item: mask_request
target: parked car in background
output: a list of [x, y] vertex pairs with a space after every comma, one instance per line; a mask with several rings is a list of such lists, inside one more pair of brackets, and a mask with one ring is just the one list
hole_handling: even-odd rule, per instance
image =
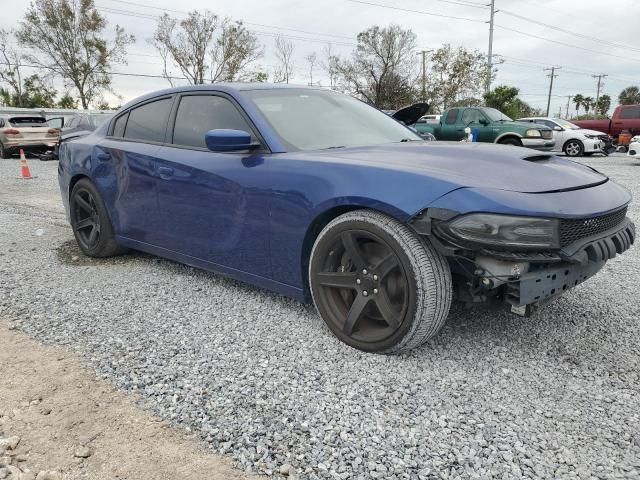
[[77, 242], [86, 256], [103, 257], [117, 254], [124, 248], [136, 249], [215, 272], [315, 304], [321, 317], [340, 340], [365, 351], [396, 353], [422, 345], [444, 324], [453, 297], [470, 304], [487, 302], [505, 305], [521, 316], [531, 313], [536, 307], [596, 274], [610, 259], [630, 248], [635, 238], [634, 224], [625, 216], [631, 196], [625, 189], [594, 169], [560, 157], [507, 146], [423, 141], [410, 129], [376, 109], [346, 95], [322, 89], [258, 83], [184, 86], [148, 94], [125, 105], [113, 118], [91, 134], [61, 145], [58, 175], [61, 196]]
[[527, 123], [516, 122], [496, 109], [485, 107], [466, 107], [464, 108], [452, 108], [444, 111], [438, 124], [416, 123], [413, 127], [420, 133], [432, 133], [437, 140], [460, 141], [465, 137], [465, 128], [477, 129], [477, 141], [480, 142], [522, 146], [544, 151], [551, 151], [555, 145], [552, 128], [539, 124], [532, 125]]
[[66, 141], [86, 135], [92, 132], [110, 118], [113, 114], [109, 113], [93, 113], [89, 114], [85, 113], [79, 113], [65, 119], [61, 130], [59, 142], [56, 145], [54, 151], [54, 157], [57, 158], [59, 154], [59, 148], [60, 144]]
[[631, 139], [627, 153], [628, 156], [631, 156], [640, 158], [640, 135], [637, 135]]
[[610, 119], [598, 120], [574, 120], [571, 122], [582, 128], [600, 131], [616, 138], [625, 130], [634, 136], [640, 134], [640, 105], [618, 105]]
[[8, 158], [13, 154], [18, 153], [20, 149], [27, 151], [42, 153], [53, 149], [58, 140], [60, 130], [49, 127], [45, 118], [38, 116], [29, 116], [19, 115], [17, 116], [0, 116], [0, 158]]
[[595, 153], [602, 153], [609, 140], [609, 136], [605, 133], [593, 130], [584, 129], [572, 123], [562, 119], [545, 117], [528, 117], [518, 119], [519, 122], [528, 122], [547, 126], [553, 129], [553, 135], [556, 143], [554, 150], [564, 152], [567, 156], [574, 157], [585, 155], [589, 156]]

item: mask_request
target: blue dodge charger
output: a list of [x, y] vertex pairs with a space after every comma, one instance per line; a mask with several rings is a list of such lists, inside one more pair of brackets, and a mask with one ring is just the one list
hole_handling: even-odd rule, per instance
[[421, 345], [441, 328], [453, 301], [504, 305], [517, 315], [529, 315], [542, 304], [597, 273], [608, 260], [630, 248], [635, 238], [635, 226], [626, 216], [630, 193], [594, 169], [562, 158], [525, 149], [501, 145], [425, 142], [413, 131], [383, 113], [351, 97], [322, 89], [260, 84], [219, 84], [175, 88], [148, 94], [127, 104], [108, 122], [88, 136], [64, 144], [60, 153], [59, 180], [62, 196], [77, 243], [86, 255], [104, 258], [132, 248], [211, 271], [304, 301], [313, 301], [321, 317], [339, 339], [361, 350], [389, 353], [404, 351]]

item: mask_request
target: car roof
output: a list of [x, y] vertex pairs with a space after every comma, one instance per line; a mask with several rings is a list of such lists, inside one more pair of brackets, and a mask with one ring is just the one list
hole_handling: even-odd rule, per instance
[[277, 83], [249, 82], [236, 82], [224, 83], [219, 83], [195, 85], [176, 87], [155, 91], [136, 98], [122, 106], [122, 110], [146, 100], [161, 96], [192, 91], [217, 91], [231, 94], [238, 93], [242, 91], [263, 90], [293, 89], [321, 90], [326, 91], [325, 88], [300, 85]]

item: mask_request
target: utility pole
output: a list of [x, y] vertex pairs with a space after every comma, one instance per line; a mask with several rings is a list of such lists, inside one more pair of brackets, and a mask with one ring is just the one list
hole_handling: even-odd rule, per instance
[[567, 121], [569, 118], [569, 112], [570, 102], [573, 97], [572, 95], [568, 95], [567, 98], [566, 116]]
[[597, 106], [600, 94], [602, 77], [603, 78], [604, 78], [608, 76], [607, 74], [601, 74], [597, 75], [592, 75], [593, 78], [597, 78], [598, 79], [597, 86], [596, 105], [595, 109]]
[[422, 56], [422, 91], [421, 93], [423, 102], [426, 102], [426, 57], [427, 53], [430, 53], [434, 51], [432, 50], [423, 50], [417, 53]]
[[485, 91], [488, 92], [491, 87], [491, 80], [493, 64], [493, 59], [492, 61], [493, 53], [493, 42], [494, 20], [494, 14], [496, 13], [495, 6], [495, 0], [491, 0], [490, 4], [490, 8], [489, 33], [488, 58], [487, 62], [488, 76], [485, 87]]
[[562, 68], [560, 67], [551, 67], [550, 69], [548, 68], [543, 69], [546, 71], [551, 71], [551, 73], [546, 76], [550, 77], [550, 82], [546, 112], [546, 116], [548, 117], [549, 116], [552, 91], [553, 86], [554, 78], [558, 76], [555, 72], [557, 70]]

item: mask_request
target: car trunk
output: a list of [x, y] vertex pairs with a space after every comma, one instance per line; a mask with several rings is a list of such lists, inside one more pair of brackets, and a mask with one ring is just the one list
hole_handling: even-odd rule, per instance
[[8, 120], [8, 127], [5, 132], [8, 139], [13, 143], [17, 143], [21, 145], [48, 144], [56, 141], [59, 135], [59, 131], [50, 127], [45, 119], [41, 117], [13, 117]]

